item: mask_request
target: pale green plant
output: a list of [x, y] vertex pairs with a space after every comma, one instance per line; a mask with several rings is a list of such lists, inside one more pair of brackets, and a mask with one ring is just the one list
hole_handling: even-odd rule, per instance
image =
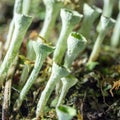
[[31, 0], [31, 6], [30, 4], [29, 14], [34, 18], [38, 20], [39, 19], [43, 19], [44, 17], [44, 11], [43, 13], [44, 9], [42, 7], [41, 9], [41, 4], [43, 0]]
[[26, 32], [32, 21], [32, 18], [31, 17], [20, 14], [16, 14], [14, 19], [15, 25], [14, 33], [13, 34], [10, 46], [2, 63], [0, 69], [0, 86], [2, 85], [5, 77], [6, 76], [10, 66], [12, 65], [13, 61], [17, 55], [19, 51], [22, 41], [26, 33]]
[[[49, 80], [45, 88], [42, 93], [39, 101], [37, 107], [36, 113], [36, 117], [39, 118], [42, 113], [43, 115], [44, 107], [45, 107], [48, 100], [52, 92], [53, 91], [56, 84], [57, 83], [58, 83], [61, 78], [66, 76], [68, 75], [68, 71], [64, 68], [60, 66], [66, 49], [67, 44], [67, 40], [66, 40], [69, 34], [72, 30], [75, 25], [79, 22], [82, 16], [78, 12], [69, 10], [67, 9], [61, 9], [61, 15], [60, 13], [62, 20], [62, 28], [60, 36], [57, 43], [56, 48], [54, 52], [53, 60], [54, 60], [52, 68], [52, 72]], [[57, 74], [56, 72], [57, 70]]]
[[70, 33], [70, 31], [71, 33], [75, 25], [77, 25], [80, 21], [82, 17], [83, 16], [76, 11], [74, 11], [66, 9], [61, 9], [61, 13], [60, 13], [62, 21], [62, 27], [61, 32], [59, 38], [57, 42], [56, 48], [54, 52], [53, 61], [60, 65], [62, 61], [67, 45], [67, 39]]
[[78, 79], [71, 75], [66, 76], [68, 77], [61, 78], [62, 82], [62, 87], [60, 96], [58, 100], [57, 105], [58, 107], [61, 103], [62, 105], [62, 102], [64, 99], [70, 88], [74, 86], [78, 81]]
[[83, 13], [84, 17], [83, 15], [83, 21], [80, 29], [79, 32], [80, 33], [86, 37], [88, 39], [89, 38], [91, 29], [94, 22], [99, 16], [101, 13], [102, 12], [101, 9], [94, 6], [95, 7], [92, 7], [85, 3], [83, 9]]
[[103, 3], [104, 1], [103, 10], [103, 16], [107, 17], [111, 17], [113, 11], [113, 7], [115, 2], [115, 0], [104, 0]]
[[63, 6], [63, 2], [56, 0], [43, 0], [44, 3], [46, 8], [46, 11], [44, 23], [41, 32], [40, 30], [40, 35], [46, 39], [48, 42], [49, 35], [50, 37], [51, 32], [53, 29], [55, 25], [56, 19], [59, 13], [62, 6]]
[[87, 42], [86, 38], [80, 34], [79, 34], [75, 32], [71, 32], [67, 40], [67, 51], [65, 56], [64, 65], [67, 69], [70, 69], [73, 61], [78, 57], [78, 54], [79, 56], [81, 52], [86, 48]]
[[7, 51], [10, 45], [10, 43], [12, 39], [13, 33], [14, 33], [15, 25], [14, 19], [16, 19], [15, 16], [16, 13], [21, 14], [22, 13], [22, 9], [23, 5], [22, 7], [23, 1], [24, 0], [16, 0], [14, 6], [13, 14], [13, 18], [10, 24], [9, 30], [8, 33], [6, 42], [4, 46], [4, 49]]
[[115, 26], [113, 32], [111, 39], [111, 46], [114, 47], [114, 48], [119, 46], [120, 36], [120, 0], [119, 1], [119, 12], [117, 17]]
[[[62, 26], [60, 35], [58, 39], [55, 51], [53, 57], [53, 61], [60, 65], [62, 63], [63, 57], [67, 47], [67, 39], [70, 33], [70, 31], [71, 33], [73, 29], [76, 24], [78, 24], [83, 16], [80, 14], [78, 12], [66, 9], [61, 9], [61, 13], [60, 13], [62, 21]], [[56, 88], [56, 94], [58, 94], [58, 92], [61, 87], [61, 81], [57, 83]]]
[[45, 88], [41, 94], [41, 96], [38, 102], [36, 112], [36, 117], [38, 120], [40, 116], [43, 115], [44, 109], [49, 98], [51, 94], [54, 89], [57, 82], [59, 82], [59, 80], [63, 77], [67, 76], [69, 73], [64, 67], [61, 67], [55, 63], [53, 63], [52, 70], [52, 72], [49, 80], [48, 81], [47, 86], [46, 84]]
[[[72, 32], [69, 36], [67, 40], [67, 50], [64, 62], [64, 66], [70, 71], [72, 63], [85, 48], [87, 44], [87, 41], [82, 35], [75, 32]], [[60, 96], [58, 100], [57, 106], [59, 106], [61, 104], [69, 89], [76, 84], [78, 80], [76, 79], [78, 78], [76, 78], [70, 74], [70, 75], [67, 76], [61, 79], [62, 81], [62, 85], [60, 93]]]
[[[63, 5], [63, 2], [56, 0], [46, 0], [42, 1], [44, 2], [46, 9], [45, 18], [44, 23], [42, 29], [39, 34], [41, 36], [47, 41], [49, 42], [48, 39], [55, 24], [55, 22], [59, 13], [60, 9]], [[25, 65], [22, 72], [20, 80], [20, 86], [22, 87], [27, 79], [27, 78], [29, 74], [30, 69], [31, 71], [31, 65]], [[34, 51], [32, 47], [28, 48], [31, 52], [30, 55], [28, 51], [27, 55], [27, 58], [31, 60], [34, 60], [35, 59], [34, 55]], [[42, 42], [40, 38], [38, 36], [37, 41]]]
[[[110, 18], [112, 14], [113, 8], [115, 1], [116, 0], [103, 0], [103, 4], [104, 2], [103, 6], [103, 10], [102, 15], [106, 17]], [[101, 27], [101, 23], [102, 25], [101, 21], [100, 21], [97, 27], [97, 31], [100, 32], [102, 28]]]
[[[24, 85], [29, 75], [29, 73], [31, 69], [32, 65], [30, 64], [26, 64], [23, 69], [22, 73], [20, 77], [19, 84], [19, 88], [21, 89]], [[34, 61], [35, 59], [35, 53], [33, 49], [33, 41], [31, 40], [29, 40], [27, 44], [27, 57], [26, 55], [27, 59]]]
[[72, 120], [72, 119], [76, 114], [76, 110], [74, 108], [63, 105], [59, 106], [56, 108], [56, 110], [58, 118], [58, 120]]
[[2, 48], [3, 44], [0, 40], [0, 66], [2, 62], [2, 60], [1, 62], [2, 58], [3, 46]]
[[51, 47], [47, 45], [43, 44], [39, 42], [33, 41], [33, 46], [36, 56], [35, 64], [33, 69], [26, 83], [20, 93], [19, 97], [16, 101], [15, 105], [14, 106], [14, 110], [18, 110], [22, 103], [25, 98], [26, 95], [37, 78], [37, 77], [42, 66], [44, 61], [45, 61], [45, 59], [52, 51], [53, 53], [54, 48]]
[[101, 20], [100, 24], [101, 22], [101, 29], [96, 40], [91, 54], [90, 55], [88, 62], [88, 64], [86, 65], [90, 66], [93, 61], [94, 63], [97, 59], [99, 55], [103, 40], [104, 40], [106, 34], [111, 27], [113, 27], [113, 26], [115, 22], [114, 20], [103, 16], [101, 16], [100, 22]]
[[32, 0], [23, 0], [23, 6], [22, 13], [26, 15], [30, 13], [29, 12], [31, 6]]
[[27, 15], [30, 8], [30, 4], [31, 0], [15, 0], [15, 3], [13, 13], [13, 18], [10, 24], [9, 30], [8, 33], [7, 39], [4, 46], [4, 49], [7, 51], [10, 45], [10, 41], [11, 42], [15, 27], [15, 24], [14, 19], [16, 19], [15, 15], [16, 13], [21, 14]]

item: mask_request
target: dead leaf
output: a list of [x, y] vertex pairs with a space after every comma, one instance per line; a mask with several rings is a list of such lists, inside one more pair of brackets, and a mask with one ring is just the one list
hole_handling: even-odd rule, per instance
[[113, 81], [113, 85], [111, 89], [110, 88], [110, 92], [113, 98], [113, 96], [114, 96], [112, 91], [113, 89], [118, 90], [120, 86], [120, 80], [116, 81]]

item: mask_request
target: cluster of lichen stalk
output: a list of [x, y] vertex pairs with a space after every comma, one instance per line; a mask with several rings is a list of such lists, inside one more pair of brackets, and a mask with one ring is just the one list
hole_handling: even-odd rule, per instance
[[[111, 38], [111, 46], [116, 47], [120, 38], [120, 12], [116, 20], [111, 19], [112, 9], [114, 4], [114, 0], [104, 0], [104, 6], [102, 10], [94, 6], [92, 7], [87, 4], [84, 4], [83, 9], [83, 15], [76, 11], [65, 8], [63, 0], [43, 0], [46, 8], [45, 17], [44, 23], [42, 29], [40, 30], [39, 37], [35, 41], [29, 40], [27, 44], [27, 53], [26, 58], [34, 62], [35, 60], [33, 70], [31, 64], [24, 65], [19, 82], [18, 91], [19, 89], [20, 93], [14, 105], [13, 109], [16, 111], [21, 107], [22, 103], [32, 86], [35, 82], [39, 74], [41, 68], [45, 60], [50, 53], [53, 53], [53, 60], [50, 78], [49, 79], [45, 87], [40, 96], [36, 110], [36, 119], [40, 119], [40, 117], [44, 115], [44, 109], [48, 101], [50, 96], [55, 89], [56, 91], [56, 96], [58, 100], [56, 104], [55, 103], [57, 114], [59, 119], [62, 120], [62, 117], [59, 116], [60, 112], [63, 109], [58, 109], [61, 104], [63, 104], [63, 101], [69, 89], [76, 84], [78, 80], [71, 72], [71, 67], [73, 62], [82, 52], [86, 47], [91, 35], [90, 32], [94, 23], [96, 19], [100, 16], [100, 20], [97, 27], [98, 35], [94, 44], [93, 49], [86, 65], [88, 68], [93, 69], [93, 64], [97, 59], [99, 55], [101, 46], [107, 32], [115, 24], [113, 34]], [[14, 16], [11, 22], [9, 30], [8, 35], [4, 48], [6, 50], [6, 54], [3, 60], [0, 64], [0, 88], [5, 84], [5, 95], [11, 88], [12, 82], [12, 78], [14, 75], [15, 67], [18, 61], [19, 50], [26, 33], [32, 21], [32, 17], [29, 16], [29, 10], [31, 5], [30, 0], [16, 0], [14, 7]], [[56, 20], [60, 13], [62, 25], [60, 34], [55, 46], [56, 47], [49, 46], [49, 37], [55, 25]], [[73, 32], [74, 27], [79, 24], [82, 19], [81, 27], [77, 32]], [[73, 117], [70, 117], [71, 113], [68, 113], [66, 120], [69, 120]], [[3, 104], [3, 110], [7, 109], [5, 104]], [[3, 99], [10, 99], [10, 91], [9, 93], [9, 97]], [[119, 2], [119, 10], [120, 8], [120, 0]], [[43, 42], [45, 40], [48, 42]], [[3, 118], [5, 117], [3, 114]], [[11, 103], [6, 103], [9, 104]]]

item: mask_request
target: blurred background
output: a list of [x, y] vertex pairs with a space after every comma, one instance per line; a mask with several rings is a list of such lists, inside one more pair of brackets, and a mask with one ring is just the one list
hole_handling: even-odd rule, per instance
[[[4, 42], [6, 40], [8, 31], [9, 29], [10, 21], [11, 21], [13, 16], [13, 12], [14, 4], [15, 0], [0, 0], [0, 41]], [[45, 7], [42, 1], [43, 0], [31, 0], [31, 6], [30, 6], [31, 8], [29, 12], [29, 16], [30, 14], [33, 18], [33, 22], [30, 27], [29, 30], [30, 31], [34, 30], [38, 32], [39, 32], [42, 26], [44, 20], [45, 14]], [[82, 13], [84, 3], [87, 3], [92, 6], [93, 5], [94, 5], [102, 9], [103, 7], [103, 0], [65, 0], [65, 7], [66, 7], [77, 10], [78, 12]], [[58, 34], [55, 34], [60, 32], [59, 31], [61, 27], [60, 15], [59, 17], [58, 15], [58, 19], [57, 21], [55, 30], [56, 33], [54, 33], [53, 31], [53, 36], [58, 37]], [[114, 9], [113, 8], [112, 18], [116, 19], [116, 18], [118, 14], [118, 0], [115, 0]]]

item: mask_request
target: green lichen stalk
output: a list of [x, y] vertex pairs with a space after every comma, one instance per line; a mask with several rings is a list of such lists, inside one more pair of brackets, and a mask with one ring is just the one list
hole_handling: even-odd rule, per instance
[[[111, 17], [113, 10], [113, 6], [115, 2], [115, 0], [105, 0], [102, 2], [104, 2], [102, 15], [109, 18]], [[102, 24], [101, 21], [100, 21], [97, 27], [97, 31], [100, 32], [102, 28], [101, 27]]]
[[32, 18], [31, 17], [19, 14], [16, 14], [15, 17], [15, 28], [13, 36], [11, 42], [10, 46], [7, 52], [2, 64], [0, 68], [0, 84], [1, 86], [7, 73], [9, 69], [9, 68], [12, 64], [19, 51], [22, 41], [25, 35], [28, 28], [32, 21]]
[[111, 46], [115, 48], [116, 47], [118, 47], [120, 39], [120, 0], [119, 1], [119, 12], [117, 17], [115, 26], [113, 32], [113, 34], [111, 38]]
[[56, 107], [56, 111], [58, 118], [58, 120], [72, 120], [72, 119], [76, 114], [76, 110], [73, 108], [68, 106], [62, 105]]
[[84, 5], [83, 12], [84, 15], [82, 25], [79, 31], [79, 33], [80, 33], [86, 37], [87, 38], [89, 38], [91, 29], [94, 22], [99, 16], [102, 11], [100, 11], [102, 10], [98, 8], [94, 6], [95, 7], [90, 7], [89, 5], [85, 3]]
[[31, 7], [32, 0], [23, 0], [23, 6], [22, 13], [26, 15], [29, 14], [29, 11]]
[[[41, 35], [39, 36], [41, 36], [47, 40], [48, 40], [48, 39], [53, 28], [54, 27], [57, 16], [59, 13], [60, 9], [63, 5], [63, 2], [59, 2], [58, 0], [45, 0], [43, 1], [46, 7], [46, 13], [44, 23], [42, 29], [39, 34]], [[20, 86], [22, 87], [27, 79], [29, 72], [31, 69], [31, 65], [25, 65], [22, 72], [20, 80]], [[31, 50], [30, 55], [28, 51], [27, 53], [27, 58], [31, 60], [34, 60], [35, 59], [34, 55], [34, 51], [32, 47], [27, 49], [29, 49], [30, 52]], [[40, 38], [38, 36], [37, 41], [42, 42]]]
[[26, 83], [20, 93], [19, 97], [16, 102], [14, 106], [14, 110], [18, 110], [26, 96], [26, 95], [35, 81], [38, 75], [41, 68], [46, 57], [52, 52], [53, 52], [54, 49], [53, 48], [43, 44], [39, 42], [33, 42], [33, 47], [35, 51], [36, 55], [36, 58], [34, 67]]
[[82, 37], [82, 35], [75, 32], [72, 32], [69, 36], [67, 40], [67, 51], [65, 56], [64, 65], [67, 69], [70, 69], [71, 66], [73, 61], [77, 58], [80, 53], [84, 50], [87, 44], [87, 41], [83, 35]]
[[[61, 9], [61, 13], [60, 13], [62, 21], [62, 27], [61, 32], [59, 38], [57, 42], [56, 48], [53, 56], [53, 61], [59, 65], [61, 65], [63, 59], [67, 46], [67, 39], [70, 33], [70, 31], [71, 33], [75, 25], [77, 25], [80, 21], [82, 17], [83, 16], [76, 11], [72, 11], [67, 9]], [[57, 83], [56, 88], [56, 94], [60, 93], [58, 92], [61, 86], [61, 81]]]
[[70, 31], [71, 33], [75, 25], [77, 25], [80, 21], [82, 17], [83, 16], [78, 13], [79, 12], [69, 10], [67, 9], [61, 9], [61, 13], [60, 13], [62, 20], [62, 27], [59, 39], [58, 39], [56, 47], [54, 54], [53, 59], [56, 63], [60, 65], [62, 61], [67, 45], [67, 39], [70, 33]]
[[60, 96], [58, 100], [57, 105], [58, 107], [61, 103], [62, 105], [62, 102], [64, 99], [70, 88], [75, 85], [78, 81], [78, 79], [71, 75], [68, 75], [68, 76], [61, 79], [62, 81], [62, 88]]
[[23, 0], [16, 0], [15, 3], [14, 7], [13, 14], [14, 15], [12, 21], [11, 21], [9, 29], [7, 38], [6, 42], [4, 46], [4, 49], [7, 51], [10, 45], [10, 43], [12, 39], [13, 33], [14, 33], [15, 25], [14, 18], [16, 18], [15, 15], [16, 13], [21, 14], [22, 12], [23, 4]]
[[[67, 45], [67, 38], [69, 34], [71, 32], [74, 26], [80, 21], [81, 17], [83, 17], [77, 12], [76, 11], [71, 11], [67, 9], [62, 9], [60, 14], [61, 14], [61, 18], [62, 18], [62, 30], [61, 31], [61, 33], [57, 43], [57, 45], [55, 50], [53, 58], [54, 62], [52, 67], [52, 73], [48, 82], [44, 90], [43, 91], [37, 106], [37, 105], [36, 116], [38, 119], [43, 112], [43, 109], [45, 106], [49, 98], [49, 97], [51, 94], [57, 82], [59, 82], [60, 79], [61, 78], [65, 76], [68, 74], [68, 72], [65, 72], [66, 70], [63, 69], [62, 67], [59, 66], [61, 63], [64, 54], [66, 49], [66, 45]], [[56, 71], [58, 72], [56, 73]], [[56, 73], [56, 75], [54, 75]], [[59, 73], [58, 75], [57, 73]], [[63, 75], [61, 76], [61, 74]], [[64, 71], [64, 72], [63, 72]], [[51, 86], [52, 85], [52, 86]]]
[[100, 31], [95, 43], [91, 54], [88, 61], [88, 65], [90, 65], [90, 63], [95, 62], [97, 59], [99, 55], [101, 46], [105, 36], [107, 32], [110, 28], [111, 26], [112, 28], [115, 22], [114, 20], [103, 16], [101, 16], [101, 21], [100, 19], [101, 23], [101, 31]]
[[36, 118], [39, 119], [39, 117], [43, 114], [44, 110], [44, 109], [49, 98], [51, 94], [54, 89], [57, 82], [59, 82], [59, 80], [63, 77], [67, 76], [68, 74], [67, 70], [65, 68], [61, 67], [54, 63], [53, 64], [52, 69], [52, 73], [48, 82], [45, 88], [41, 94], [41, 96], [38, 102], [36, 112]]
[[46, 13], [44, 23], [41, 31], [40, 32], [41, 37], [42, 35], [47, 41], [49, 37], [53, 28], [54, 28], [56, 19], [59, 13], [62, 6], [63, 6], [63, 2], [58, 2], [58, 0], [43, 0], [44, 3], [46, 7]]
[[110, 17], [113, 11], [113, 6], [115, 2], [114, 0], [104, 0], [103, 12], [103, 16]]
[[[28, 65], [24, 65], [24, 67], [22, 73], [20, 77], [19, 84], [19, 88], [21, 89], [24, 85], [28, 77], [30, 71], [32, 67], [32, 65], [30, 64], [26, 64]], [[26, 55], [27, 59], [34, 60], [35, 60], [35, 53], [33, 47], [33, 41], [31, 40], [29, 40], [27, 44], [27, 57]]]
[[2, 62], [2, 58], [3, 46], [2, 48], [3, 44], [0, 40], [0, 66]]
[[[87, 41], [82, 35], [75, 32], [72, 32], [69, 36], [67, 40], [67, 51], [65, 56], [64, 65], [69, 71], [70, 71], [70, 70], [72, 63], [85, 48], [87, 44]], [[73, 76], [71, 75], [69, 75], [61, 79], [62, 81], [62, 86], [59, 99], [58, 100], [57, 106], [59, 106], [61, 104], [69, 89], [76, 84], [78, 80]]]

